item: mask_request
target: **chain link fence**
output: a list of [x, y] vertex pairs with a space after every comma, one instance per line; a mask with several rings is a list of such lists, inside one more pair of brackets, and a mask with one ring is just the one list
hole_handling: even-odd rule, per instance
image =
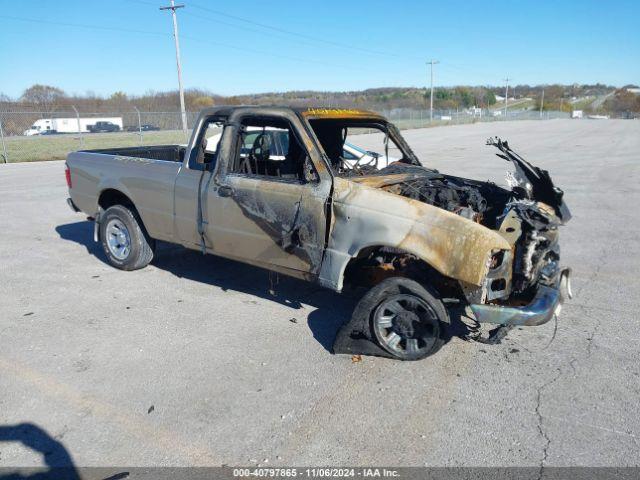
[[402, 129], [427, 128], [425, 127], [497, 121], [567, 119], [571, 117], [570, 113], [558, 111], [543, 111], [527, 109], [507, 110], [506, 115], [504, 109], [497, 108], [493, 109], [481, 109], [477, 108], [450, 110], [434, 110], [432, 120], [429, 109], [416, 109], [398, 108], [394, 109], [383, 110], [379, 112]]
[[[180, 112], [144, 112], [136, 110], [109, 112], [79, 112], [74, 109], [69, 111], [44, 112], [36, 111], [0, 111], [0, 162], [9, 163], [64, 159], [70, 152], [83, 149], [144, 146], [170, 144], [186, 144], [191, 131], [183, 132]], [[379, 111], [402, 129], [421, 128], [433, 126], [491, 121], [518, 120], [536, 120], [556, 118], [569, 118], [570, 114], [566, 112], [542, 112], [531, 110], [509, 110], [506, 115], [502, 109], [487, 110], [481, 109], [435, 110], [431, 121], [429, 109], [397, 108]], [[187, 125], [190, 129], [195, 123], [199, 112], [187, 112]], [[107, 121], [110, 125], [97, 123]], [[98, 125], [100, 132], [95, 132]]]
[[[2, 158], [0, 162], [9, 163], [64, 159], [70, 152], [82, 149], [91, 149], [187, 143], [189, 131], [186, 135], [182, 129], [182, 121], [180, 112], [144, 112], [138, 111], [102, 112], [78, 112], [71, 110], [51, 113], [35, 111], [0, 111], [0, 154]], [[188, 112], [187, 117], [188, 127], [192, 127], [199, 112]]]

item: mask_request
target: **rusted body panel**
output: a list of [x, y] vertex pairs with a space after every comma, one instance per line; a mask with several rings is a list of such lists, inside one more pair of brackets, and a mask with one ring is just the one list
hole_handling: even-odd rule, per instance
[[361, 249], [372, 246], [385, 246], [398, 248], [419, 257], [445, 276], [480, 286], [487, 272], [489, 258], [492, 252], [498, 250], [510, 250], [511, 246], [501, 235], [471, 221], [433, 206], [386, 192], [360, 183], [341, 178], [335, 178], [331, 230], [326, 254], [320, 278], [321, 283], [339, 291], [342, 287], [343, 273], [347, 264]]

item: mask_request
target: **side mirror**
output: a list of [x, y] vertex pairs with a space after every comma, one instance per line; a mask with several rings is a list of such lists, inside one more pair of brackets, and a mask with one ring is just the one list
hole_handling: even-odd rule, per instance
[[303, 165], [303, 176], [305, 182], [310, 183], [318, 182], [319, 178], [317, 174], [309, 156], [306, 156]]

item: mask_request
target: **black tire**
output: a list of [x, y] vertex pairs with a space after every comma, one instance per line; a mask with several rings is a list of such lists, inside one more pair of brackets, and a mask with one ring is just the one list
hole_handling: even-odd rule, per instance
[[[450, 322], [448, 311], [436, 293], [414, 281], [404, 277], [391, 277], [384, 280], [369, 290], [358, 303], [354, 312], [354, 317], [367, 315], [372, 336], [384, 350], [397, 360], [419, 360], [434, 354], [446, 343]], [[394, 315], [393, 310], [398, 311]]]
[[[137, 213], [131, 208], [121, 205], [115, 205], [106, 209], [100, 217], [100, 240], [104, 251], [110, 264], [118, 269], [130, 271], [142, 268], [149, 264], [154, 257], [155, 242], [147, 233]], [[120, 238], [122, 242], [118, 243]]]

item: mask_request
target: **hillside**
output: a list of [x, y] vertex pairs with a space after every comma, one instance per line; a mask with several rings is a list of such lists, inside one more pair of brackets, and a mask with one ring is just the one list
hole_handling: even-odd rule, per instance
[[[362, 108], [374, 110], [387, 110], [399, 108], [424, 109], [430, 106], [430, 92], [427, 88], [407, 87], [384, 87], [355, 91], [326, 92], [322, 91], [301, 91], [273, 92], [228, 96], [219, 95], [203, 89], [189, 89], [184, 93], [187, 111], [197, 111], [208, 106], [249, 104], [262, 105], [276, 104], [296, 106], [313, 105]], [[108, 97], [102, 97], [94, 94], [70, 95], [58, 88], [44, 85], [34, 85], [24, 91], [20, 98], [12, 99], [0, 93], [0, 110], [5, 112], [26, 110], [43, 112], [70, 111], [72, 105], [84, 112], [107, 112], [138, 109], [149, 112], [176, 111], [179, 102], [177, 91], [159, 92], [150, 91], [143, 95], [129, 95], [124, 92], [116, 92]], [[543, 109], [548, 110], [560, 110], [569, 111], [576, 108], [602, 113], [639, 112], [640, 107], [635, 101], [638, 95], [628, 90], [629, 86], [619, 89], [601, 84], [587, 85], [525, 85], [509, 86], [509, 102], [512, 107], [522, 109], [540, 109], [543, 89], [544, 93]], [[502, 102], [496, 102], [496, 96], [504, 96], [504, 86], [456, 86], [452, 87], [439, 87], [435, 89], [433, 103], [435, 109], [442, 110], [464, 109], [474, 106], [485, 108], [501, 108]]]

